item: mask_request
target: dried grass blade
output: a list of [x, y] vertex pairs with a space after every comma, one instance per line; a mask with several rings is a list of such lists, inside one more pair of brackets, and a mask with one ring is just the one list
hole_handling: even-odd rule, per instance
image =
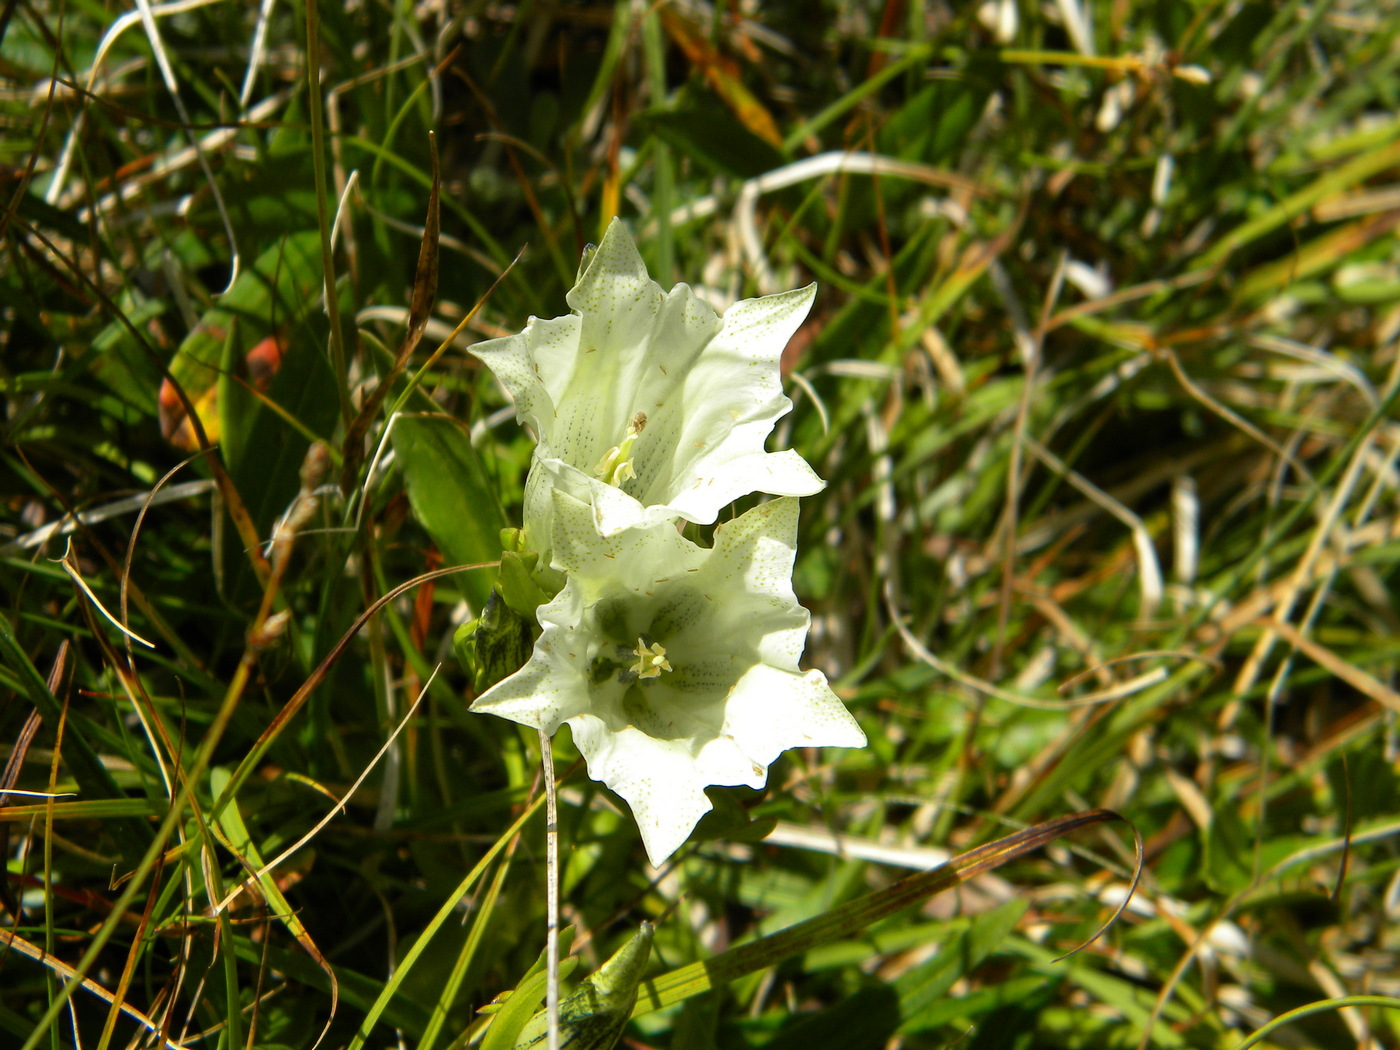
[[[818, 917], [696, 963], [681, 968], [642, 984], [633, 1017], [679, 1002], [822, 945], [854, 935], [881, 920], [1032, 851], [1061, 836], [1086, 827], [1125, 819], [1111, 810], [1095, 809], [1051, 820], [977, 848], [959, 856], [938, 868], [908, 877], [888, 887], [852, 900]], [[1138, 859], [1132, 887], [1136, 887], [1142, 864], [1142, 844], [1134, 828]], [[1108, 923], [1114, 920], [1131, 897], [1131, 888]]]

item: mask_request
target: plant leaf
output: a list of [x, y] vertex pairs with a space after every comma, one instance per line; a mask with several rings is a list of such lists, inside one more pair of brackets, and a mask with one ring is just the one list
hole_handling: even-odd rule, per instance
[[[404, 475], [412, 511], [451, 565], [496, 561], [500, 556], [499, 533], [507, 524], [493, 485], [461, 424], [447, 417], [400, 414], [394, 421], [391, 439]], [[489, 573], [464, 574], [461, 585], [473, 606], [483, 608], [493, 582]]]

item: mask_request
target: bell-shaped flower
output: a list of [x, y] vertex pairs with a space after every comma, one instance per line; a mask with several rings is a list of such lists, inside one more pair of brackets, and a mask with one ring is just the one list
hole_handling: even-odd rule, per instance
[[652, 279], [621, 221], [613, 220], [600, 244], [584, 260], [578, 281], [566, 296], [572, 314], [551, 319], [532, 318], [520, 334], [477, 344], [470, 349], [489, 366], [515, 402], [517, 417], [532, 428], [538, 443], [523, 519], [533, 542], [543, 547], [549, 533], [550, 492], [560, 488], [593, 507], [597, 531], [604, 535], [680, 517], [699, 524], [713, 524], [721, 508], [751, 492], [799, 496], [818, 492], [824, 483], [795, 451], [766, 452], [763, 446], [777, 419], [792, 408], [781, 388], [779, 356], [812, 305], [815, 286], [737, 303], [721, 316], [683, 283], [666, 292]]
[[689, 542], [668, 522], [600, 537], [588, 504], [556, 490], [552, 496], [552, 544], [556, 567], [567, 574], [562, 591], [536, 611], [542, 632], [526, 665], [475, 700], [471, 710], [491, 713], [552, 734], [566, 722], [593, 778], [607, 785], [630, 804], [651, 862], [658, 865], [681, 845], [711, 804], [703, 791], [707, 785], [764, 785], [768, 766], [783, 750], [800, 746], [864, 746], [864, 734], [818, 670], [798, 670], [810, 616], [796, 601], [791, 585], [798, 512], [796, 499], [771, 500], [718, 527], [710, 550]]

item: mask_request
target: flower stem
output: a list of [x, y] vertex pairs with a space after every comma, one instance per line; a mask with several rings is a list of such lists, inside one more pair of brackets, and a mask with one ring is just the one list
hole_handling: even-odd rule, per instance
[[547, 981], [546, 986], [547, 1042], [548, 1050], [560, 1050], [559, 1020], [559, 899], [558, 842], [558, 810], [551, 737], [542, 730], [538, 733], [540, 738], [542, 768], [546, 797], [546, 823]]

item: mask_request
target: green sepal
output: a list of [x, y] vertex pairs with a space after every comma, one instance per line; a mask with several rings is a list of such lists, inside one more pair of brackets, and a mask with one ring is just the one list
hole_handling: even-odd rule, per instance
[[[635, 1005], [639, 986], [649, 958], [654, 929], [650, 923], [643, 921], [638, 932], [595, 972], [583, 981], [577, 991], [559, 1004], [560, 1048], [570, 1050], [611, 1050], [617, 1043]], [[547, 1010], [538, 1010], [516, 1037], [513, 1050], [526, 1050], [545, 1045], [547, 1038]]]
[[536, 609], [553, 598], [553, 593], [542, 586], [536, 575], [540, 554], [527, 548], [528, 538], [522, 529], [504, 528], [498, 531], [502, 549], [498, 571], [480, 616], [458, 627], [453, 636], [454, 649], [463, 667], [469, 671], [478, 694], [517, 671], [529, 658], [537, 628]]
[[524, 553], [503, 552], [500, 563], [499, 578], [496, 587], [508, 607], [528, 622], [534, 622], [536, 609], [552, 597], [539, 585], [533, 574], [538, 561], [538, 554], [532, 551]]
[[532, 624], [513, 610], [502, 597], [498, 588], [493, 586], [480, 617], [459, 626], [453, 636], [454, 649], [463, 667], [471, 674], [477, 695], [521, 668], [529, 658], [533, 643]]

